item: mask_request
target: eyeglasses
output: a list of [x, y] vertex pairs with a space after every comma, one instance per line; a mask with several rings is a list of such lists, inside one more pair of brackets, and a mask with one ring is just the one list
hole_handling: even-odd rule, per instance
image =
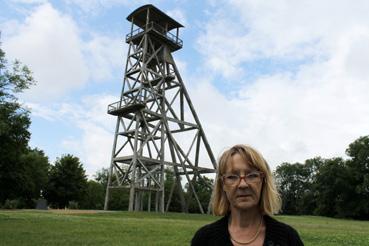
[[241, 179], [244, 179], [246, 183], [250, 184], [251, 183], [256, 183], [260, 181], [263, 176], [264, 178], [264, 173], [257, 171], [246, 174], [245, 176], [241, 176], [237, 174], [226, 174], [222, 176], [223, 182], [226, 185], [232, 186], [234, 185], [238, 185], [241, 181]]

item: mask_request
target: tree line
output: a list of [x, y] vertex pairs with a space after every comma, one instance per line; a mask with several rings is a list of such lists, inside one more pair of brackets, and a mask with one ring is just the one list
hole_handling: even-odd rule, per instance
[[[29, 147], [30, 133], [28, 129], [31, 123], [29, 111], [18, 101], [17, 94], [35, 84], [31, 71], [17, 60], [9, 65], [0, 46], [0, 208], [34, 208], [36, 200], [44, 197], [52, 208], [68, 208], [102, 209], [104, 201], [108, 175], [107, 169], [102, 169], [95, 174], [93, 179], [88, 180], [83, 166], [78, 157], [67, 154], [60, 157], [51, 165], [48, 158], [41, 149]], [[346, 151], [347, 159], [339, 157], [327, 159], [320, 157], [309, 159], [302, 163], [283, 163], [277, 167], [274, 173], [283, 202], [282, 209], [282, 214], [298, 214], [369, 219], [369, 136], [362, 136], [349, 145]], [[178, 211], [199, 212], [197, 203], [187, 184], [184, 190], [184, 195], [188, 203], [185, 208], [181, 207], [178, 187], [176, 186], [168, 211]], [[193, 184], [204, 209], [206, 208], [211, 196], [211, 187], [215, 180], [206, 178], [194, 181]], [[128, 190], [114, 189], [111, 193], [109, 208], [113, 210], [126, 210], [128, 206], [129, 194]], [[165, 199], [168, 199], [171, 187], [175, 181], [173, 170], [167, 169], [165, 173]]]
[[283, 200], [282, 213], [289, 214], [319, 215], [324, 216], [361, 219], [369, 219], [369, 136], [363, 136], [351, 143], [346, 150], [346, 153], [349, 158], [345, 159], [337, 157], [326, 159], [319, 157], [312, 158], [307, 160], [303, 163], [283, 163], [277, 167], [275, 173], [276, 181], [280, 191]]

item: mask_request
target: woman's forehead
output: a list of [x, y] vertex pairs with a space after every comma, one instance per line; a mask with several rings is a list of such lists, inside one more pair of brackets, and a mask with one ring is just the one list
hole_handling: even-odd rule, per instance
[[255, 170], [257, 169], [249, 160], [242, 156], [238, 154], [234, 154], [227, 163], [226, 172], [235, 171], [240, 171], [244, 170], [247, 171], [251, 170]]

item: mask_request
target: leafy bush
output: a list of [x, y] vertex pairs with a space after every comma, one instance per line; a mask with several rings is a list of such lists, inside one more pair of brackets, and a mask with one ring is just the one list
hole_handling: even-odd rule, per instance
[[78, 209], [79, 207], [79, 206], [78, 202], [74, 201], [69, 201], [68, 206], [69, 209]]
[[21, 207], [21, 203], [20, 200], [16, 199], [12, 200], [8, 199], [4, 202], [4, 204], [2, 208], [5, 209], [16, 209]]

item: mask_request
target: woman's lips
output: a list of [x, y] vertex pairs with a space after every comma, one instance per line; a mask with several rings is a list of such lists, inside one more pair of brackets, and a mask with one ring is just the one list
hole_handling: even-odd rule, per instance
[[243, 195], [237, 195], [237, 199], [239, 197], [243, 198], [241, 197], [248, 197], [252, 195], [248, 194], [245, 194]]

